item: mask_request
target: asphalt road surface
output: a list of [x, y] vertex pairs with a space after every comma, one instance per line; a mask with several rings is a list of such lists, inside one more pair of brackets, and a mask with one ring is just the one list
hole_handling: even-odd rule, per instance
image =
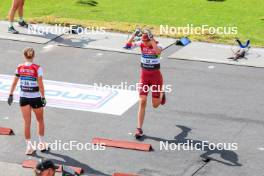
[[[52, 158], [57, 163], [82, 167], [85, 171], [85, 175], [111, 175], [115, 172], [135, 173], [144, 176], [222, 176], [226, 175], [239, 176], [255, 175], [260, 176], [264, 173], [263, 161], [264, 149], [264, 122], [263, 118], [264, 112], [264, 78], [264, 69], [193, 61], [174, 60], [166, 58], [180, 47], [172, 46], [163, 52], [161, 64], [165, 83], [172, 85], [173, 91], [167, 94], [167, 104], [157, 109], [153, 109], [149, 100], [147, 109], [144, 130], [146, 136], [139, 142], [150, 143], [155, 151], [145, 152], [113, 148], [107, 148], [103, 151], [73, 151], [58, 150], [45, 153], [37, 152], [33, 159], [40, 157]], [[46, 45], [4, 40], [0, 40], [0, 74], [13, 75], [17, 65], [23, 61], [21, 50], [27, 46], [35, 47], [37, 55], [36, 62], [44, 68], [44, 78], [49, 80], [91, 85], [98, 83], [114, 85], [124, 81], [134, 85], [139, 79], [140, 61], [138, 55], [96, 50], [56, 46], [55, 41]], [[102, 137], [123, 140], [135, 141], [132, 135], [136, 127], [138, 104], [136, 103], [120, 116], [107, 114], [50, 107], [45, 108], [46, 134], [46, 139], [50, 142], [57, 140], [64, 142], [75, 141], [82, 143], [90, 143], [93, 137]], [[0, 101], [0, 125], [12, 128], [15, 132], [15, 136], [0, 136], [0, 168], [6, 169], [0, 175], [28, 175], [31, 169], [22, 169], [20, 163], [29, 157], [24, 155], [25, 145], [23, 137], [23, 122], [17, 102], [9, 107], [6, 102]], [[194, 144], [200, 144], [207, 141], [211, 143], [235, 143], [237, 150], [210, 150], [207, 146], [202, 150], [175, 150], [175, 144], [192, 142]], [[32, 135], [36, 140], [36, 123], [33, 119], [32, 130]], [[160, 147], [161, 141], [170, 145], [169, 150]], [[203, 162], [206, 158], [210, 158], [210, 162]]]

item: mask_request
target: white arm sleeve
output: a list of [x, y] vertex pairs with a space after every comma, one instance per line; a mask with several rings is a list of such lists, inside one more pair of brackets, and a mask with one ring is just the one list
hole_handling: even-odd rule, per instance
[[16, 67], [15, 74], [16, 75], [18, 75], [18, 69]]

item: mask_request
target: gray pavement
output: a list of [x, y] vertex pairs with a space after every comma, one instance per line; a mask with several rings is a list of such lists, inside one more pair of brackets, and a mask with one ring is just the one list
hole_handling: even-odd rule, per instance
[[[263, 136], [264, 128], [263, 111], [264, 83], [263, 77], [264, 69], [244, 67], [212, 63], [203, 63], [199, 62], [168, 59], [170, 55], [180, 48], [176, 46], [171, 46], [163, 52], [162, 70], [165, 83], [172, 85], [173, 91], [167, 94], [167, 104], [157, 109], [153, 109], [149, 101], [144, 128], [146, 136], [141, 140], [152, 145], [155, 151], [149, 152], [143, 152], [111, 148], [108, 148], [104, 151], [53, 151], [46, 153], [38, 153], [32, 158], [43, 157], [51, 158], [58, 163], [82, 167], [85, 171], [85, 175], [110, 175], [116, 172], [138, 173], [143, 176], [189, 176], [193, 175], [218, 176], [230, 175], [234, 176], [247, 175], [263, 175], [264, 171], [263, 165], [264, 147]], [[17, 64], [22, 62], [21, 50], [28, 45], [35, 48], [37, 52], [36, 62], [43, 66], [45, 70], [45, 79], [59, 81], [92, 85], [95, 82], [107, 84], [118, 84], [123, 81], [134, 84], [139, 80], [139, 56], [128, 54], [104, 51], [57, 46], [55, 41], [45, 45], [4, 40], [0, 40], [0, 74], [12, 75]], [[64, 142], [74, 140], [82, 143], [91, 142], [93, 137], [101, 137], [136, 141], [131, 135], [136, 126], [137, 104], [120, 116], [91, 112], [53, 108], [47, 107], [45, 113], [47, 141], [60, 140]], [[16, 136], [0, 136], [0, 165], [8, 171], [0, 174], [1, 175], [27, 175], [29, 169], [21, 169], [19, 165], [28, 157], [24, 155], [25, 144], [23, 138], [23, 122], [19, 110], [18, 103], [9, 108], [6, 102], [0, 102], [0, 126], [13, 128]], [[187, 151], [181, 150], [160, 150], [160, 141], [176, 144], [190, 142], [199, 143], [206, 141], [213, 143], [237, 143], [238, 147], [237, 151], [223, 150], [191, 150]], [[32, 135], [36, 140], [36, 124], [33, 120]], [[211, 158], [210, 162], [204, 163], [203, 158]]]
[[[54, 26], [37, 24], [33, 24], [29, 25], [29, 28], [21, 27], [16, 23], [14, 24], [15, 28], [15, 29], [19, 31], [19, 34], [15, 35], [7, 33], [8, 25], [9, 23], [6, 21], [0, 21], [0, 39], [10, 40], [19, 41], [29, 42], [34, 43], [44, 44], [62, 35], [62, 27], [59, 26], [55, 28]], [[67, 31], [70, 29], [65, 28], [65, 31]], [[50, 29], [46, 31], [45, 30], [45, 29]]]
[[264, 67], [264, 49], [262, 48], [250, 48], [250, 49], [245, 57], [245, 58], [240, 59], [235, 61], [231, 59], [227, 59], [234, 56], [233, 51], [237, 51], [239, 49], [238, 44], [236, 44], [237, 46], [226, 45], [220, 44], [216, 44], [200, 42], [192, 42], [192, 43], [188, 45], [182, 49], [176, 52], [169, 56], [169, 58], [175, 59], [190, 60], [206, 62], [219, 63], [244, 66], [259, 67]]
[[[77, 35], [64, 35], [56, 41], [62, 46], [65, 46], [90, 49], [95, 49], [116, 52], [135, 54], [140, 54], [140, 48], [137, 48], [129, 50], [123, 48], [124, 44], [128, 39], [130, 36], [130, 34], [126, 34], [110, 32], [106, 32], [104, 30], [100, 31], [96, 32], [98, 33], [88, 31], [86, 35], [86, 33]], [[174, 39], [157, 37], [159, 38], [155, 38], [159, 41], [159, 45], [164, 49], [168, 48], [170, 46], [176, 42], [176, 40]]]

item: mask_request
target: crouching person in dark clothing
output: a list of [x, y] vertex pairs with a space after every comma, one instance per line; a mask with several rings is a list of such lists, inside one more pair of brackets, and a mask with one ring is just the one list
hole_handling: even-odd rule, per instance
[[39, 163], [37, 165], [35, 169], [35, 175], [38, 176], [55, 176], [56, 170], [56, 169], [60, 168], [54, 164], [51, 160], [47, 159], [41, 159]]

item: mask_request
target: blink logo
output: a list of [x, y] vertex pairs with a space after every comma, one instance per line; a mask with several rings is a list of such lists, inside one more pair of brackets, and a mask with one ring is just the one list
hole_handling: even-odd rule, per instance
[[[121, 115], [125, 112], [138, 101], [138, 92], [134, 90], [123, 90], [123, 88], [109, 88], [97, 86], [93, 84], [93, 86], [89, 85], [71, 83], [54, 81], [48, 80], [44, 80], [45, 92], [45, 97], [47, 100], [47, 107], [51, 107], [75, 110], [87, 111], [117, 115]], [[0, 74], [0, 101], [7, 101], [8, 96], [9, 92], [14, 76]], [[14, 102], [19, 102], [19, 92], [20, 86], [18, 83], [18, 87], [14, 93]]]
[[49, 97], [59, 97], [67, 99], [76, 100], [78, 100], [76, 99], [84, 101], [89, 100], [99, 100], [103, 97], [101, 96], [94, 95], [88, 94], [86, 94], [75, 92], [62, 91], [56, 90], [46, 90], [46, 96]]
[[[67, 91], [59, 90], [46, 89], [45, 91], [45, 95], [48, 97], [61, 98], [73, 100], [79, 100], [86, 101], [93, 100], [97, 101], [102, 99], [104, 97], [95, 95], [81, 93], [75, 92], [71, 92]], [[2, 91], [6, 91], [8, 92], [10, 90], [11, 84], [5, 84], [2, 82], [0, 82], [0, 90]], [[19, 86], [17, 86], [16, 90], [16, 94], [18, 92], [19, 88]]]
[[[109, 89], [99, 89], [92, 86], [86, 85], [67, 83], [63, 82], [49, 81], [44, 81], [45, 89], [45, 95], [48, 102], [47, 106], [65, 108], [73, 108], [77, 109], [82, 110], [94, 109], [99, 108], [113, 97], [119, 93], [115, 90]], [[13, 77], [9, 76], [4, 76], [0, 75], [0, 90], [1, 98], [7, 97], [12, 83]], [[18, 84], [17, 88], [14, 94], [16, 98], [16, 101], [18, 101], [20, 85]]]

